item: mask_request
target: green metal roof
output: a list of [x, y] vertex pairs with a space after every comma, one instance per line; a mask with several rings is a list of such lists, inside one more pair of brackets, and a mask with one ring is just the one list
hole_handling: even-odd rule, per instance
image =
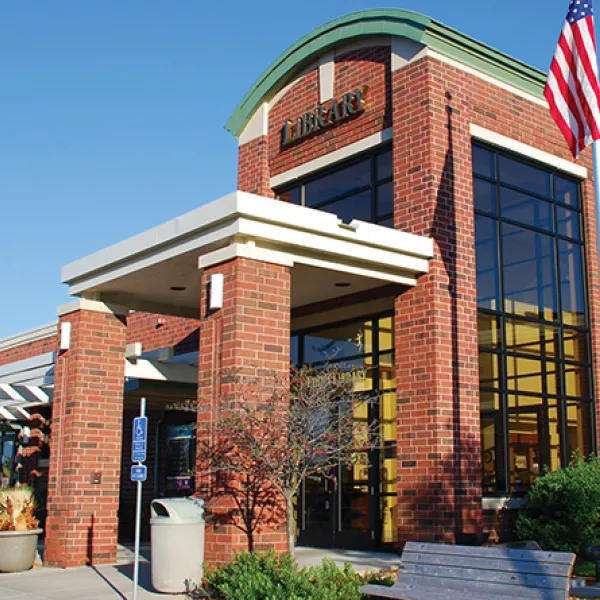
[[226, 129], [238, 137], [258, 107], [273, 96], [304, 66], [328, 49], [364, 36], [387, 35], [404, 37], [423, 44], [448, 57], [508, 84], [542, 98], [542, 93], [546, 78], [546, 74], [489, 46], [475, 40], [439, 22], [418, 13], [397, 9], [373, 9], [353, 13], [326, 23], [303, 37], [277, 58], [258, 79], [242, 100], [226, 124]]

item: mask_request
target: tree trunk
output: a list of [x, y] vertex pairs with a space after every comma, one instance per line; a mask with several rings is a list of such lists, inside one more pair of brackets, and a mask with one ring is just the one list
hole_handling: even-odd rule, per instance
[[293, 502], [293, 496], [286, 496], [286, 514], [287, 536], [287, 543], [288, 553], [293, 556], [294, 552], [295, 544], [295, 526], [296, 522], [295, 515], [295, 508]]

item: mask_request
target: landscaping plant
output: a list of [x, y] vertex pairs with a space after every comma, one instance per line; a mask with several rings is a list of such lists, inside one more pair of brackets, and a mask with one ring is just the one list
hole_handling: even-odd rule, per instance
[[[359, 591], [360, 586], [373, 581], [392, 584], [396, 579], [390, 574], [371, 573], [366, 576], [362, 576], [352, 570], [350, 564], [346, 564], [343, 569], [339, 569], [333, 561], [324, 559], [321, 565], [308, 568], [301, 568], [292, 556], [269, 551], [264, 553], [256, 552], [239, 552], [231, 563], [208, 570], [205, 575], [205, 580], [209, 597], [227, 600], [360, 600], [364, 597]], [[200, 598], [204, 592], [197, 590], [189, 596]]]
[[7, 488], [0, 490], [0, 531], [26, 531], [38, 528], [38, 520], [34, 517], [34, 513], [36, 506], [33, 489], [27, 486], [12, 488]]
[[600, 458], [592, 456], [587, 460], [580, 456], [574, 456], [569, 465], [554, 472], [548, 472], [534, 481], [527, 496], [525, 504], [518, 517], [516, 525], [516, 532], [520, 539], [537, 541], [543, 549], [578, 553], [582, 545], [600, 545]]

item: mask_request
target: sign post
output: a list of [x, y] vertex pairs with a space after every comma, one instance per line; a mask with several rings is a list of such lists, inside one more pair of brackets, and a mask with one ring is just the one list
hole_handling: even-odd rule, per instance
[[146, 405], [146, 398], [140, 398], [140, 416], [133, 419], [132, 444], [132, 457], [131, 480], [136, 482], [137, 489], [136, 498], [135, 541], [135, 551], [133, 581], [133, 593], [132, 600], [137, 600], [138, 596], [139, 566], [142, 499], [142, 486], [147, 477], [147, 466], [141, 463], [146, 461], [147, 447], [148, 419], [145, 415]]

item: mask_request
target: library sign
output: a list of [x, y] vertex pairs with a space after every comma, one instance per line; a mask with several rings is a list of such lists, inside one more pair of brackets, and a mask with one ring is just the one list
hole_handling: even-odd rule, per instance
[[286, 146], [304, 139], [310, 135], [344, 122], [365, 111], [365, 95], [369, 87], [365, 85], [360, 89], [356, 88], [353, 92], [344, 93], [340, 100], [335, 99], [324, 104], [320, 104], [313, 109], [304, 113], [294, 120], [288, 119], [283, 126], [282, 135], [282, 146]]

